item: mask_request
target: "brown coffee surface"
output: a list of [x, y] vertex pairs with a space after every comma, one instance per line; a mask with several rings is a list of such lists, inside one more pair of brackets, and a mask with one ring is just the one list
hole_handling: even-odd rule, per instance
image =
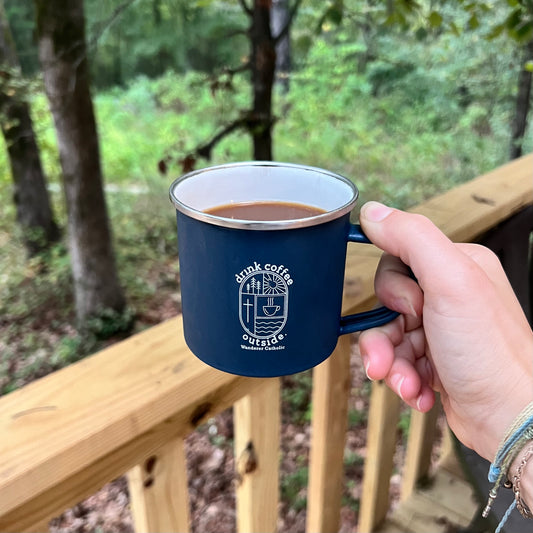
[[325, 213], [325, 210], [316, 207], [298, 203], [271, 201], [257, 202], [227, 204], [207, 209], [205, 212], [212, 215], [226, 218], [242, 220], [265, 221], [292, 220], [310, 217]]

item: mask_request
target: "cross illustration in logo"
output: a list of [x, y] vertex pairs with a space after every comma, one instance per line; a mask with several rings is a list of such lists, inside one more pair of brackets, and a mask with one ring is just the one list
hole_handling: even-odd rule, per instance
[[250, 320], [249, 313], [250, 315], [250, 307], [253, 307], [253, 304], [249, 301], [251, 300], [246, 300], [246, 302], [242, 305], [246, 307], [247, 318], [246, 316], [246, 322], [248, 323]]

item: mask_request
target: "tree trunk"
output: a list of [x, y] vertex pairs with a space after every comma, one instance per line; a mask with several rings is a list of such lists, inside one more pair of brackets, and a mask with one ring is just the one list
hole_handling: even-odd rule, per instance
[[270, 16], [271, 0], [254, 0], [254, 5], [252, 13], [251, 40], [252, 51], [251, 56], [251, 74], [253, 94], [253, 106], [251, 120], [251, 132], [253, 140], [254, 156], [255, 160], [272, 160], [272, 141], [271, 134], [273, 122], [272, 111], [272, 90], [274, 79], [276, 59], [275, 45], [272, 36], [270, 24]]
[[30, 256], [40, 253], [60, 237], [60, 231], [54, 220], [50, 199], [47, 189], [28, 105], [23, 101], [23, 96], [9, 86], [14, 78], [20, 77], [20, 66], [2, 0], [0, 1], [0, 71], [2, 82], [0, 86], [0, 119], [2, 132], [6, 143], [14, 186], [14, 198], [18, 223], [22, 229], [25, 246]]
[[[281, 88], [283, 95], [289, 92], [289, 79], [291, 68], [291, 58], [290, 35], [289, 31], [286, 31], [282, 38], [277, 41], [276, 48], [276, 81]], [[289, 22], [289, 9], [288, 0], [272, 0], [272, 14], [271, 21], [272, 31], [274, 38], [280, 35]]]
[[111, 233], [103, 187], [98, 138], [89, 86], [83, 6], [83, 0], [35, 0], [37, 16], [37, 29], [39, 56], [43, 72], [45, 88], [54, 120], [63, 175], [68, 219], [69, 240], [77, 316], [81, 327], [85, 325], [87, 318], [99, 315], [104, 309], [123, 310], [125, 303], [123, 293], [118, 280], [112, 244]]
[[522, 60], [522, 67], [519, 74], [518, 83], [518, 91], [516, 99], [515, 115], [513, 120], [511, 136], [510, 153], [510, 159], [519, 158], [522, 154], [522, 147], [523, 139], [527, 126], [527, 119], [530, 107], [530, 103], [532, 79], [532, 72], [524, 67], [526, 63], [533, 60], [533, 39], [525, 45]]

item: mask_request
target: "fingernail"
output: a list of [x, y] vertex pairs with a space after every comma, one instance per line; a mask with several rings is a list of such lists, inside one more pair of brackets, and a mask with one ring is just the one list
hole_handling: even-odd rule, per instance
[[370, 201], [363, 205], [361, 212], [361, 216], [371, 222], [380, 222], [384, 220], [388, 215], [392, 213], [393, 209], [378, 202]]
[[413, 317], [418, 319], [418, 315], [411, 302], [408, 301], [407, 304], [409, 310], [408, 314]]
[[368, 356], [362, 355], [362, 359], [365, 370], [365, 371], [367, 378], [373, 381], [373, 380], [369, 375], [369, 373], [370, 361]]
[[417, 318], [418, 316], [414, 307], [410, 300], [405, 297], [398, 297], [395, 302], [395, 308], [402, 313]]
[[416, 405], [416, 409], [419, 411], [421, 411], [421, 405], [422, 395], [421, 395], [417, 398]]
[[391, 386], [394, 388], [402, 400], [404, 400], [401, 390], [405, 377], [406, 376], [402, 376], [399, 374], [394, 374], [390, 379]]

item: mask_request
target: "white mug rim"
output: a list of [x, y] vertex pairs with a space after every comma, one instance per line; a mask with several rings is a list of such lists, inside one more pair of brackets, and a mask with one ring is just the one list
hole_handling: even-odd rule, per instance
[[[339, 174], [317, 167], [291, 163], [268, 161], [245, 161], [207, 167], [189, 172], [175, 179], [170, 186], [169, 191], [170, 200], [178, 211], [194, 219], [214, 225], [237, 229], [260, 230], [275, 230], [300, 228], [322, 224], [341, 217], [351, 211], [355, 205], [359, 194], [358, 190], [351, 180]], [[285, 168], [295, 171], [301, 171], [312, 172], [334, 180], [338, 180], [348, 187], [350, 194], [346, 201], [336, 207], [309, 217], [286, 220], [245, 220], [229, 218], [209, 213], [188, 204], [179, 196], [177, 189], [185, 182], [208, 172], [236, 169], [243, 167]], [[232, 202], [227, 202], [219, 205], [226, 205]]]

